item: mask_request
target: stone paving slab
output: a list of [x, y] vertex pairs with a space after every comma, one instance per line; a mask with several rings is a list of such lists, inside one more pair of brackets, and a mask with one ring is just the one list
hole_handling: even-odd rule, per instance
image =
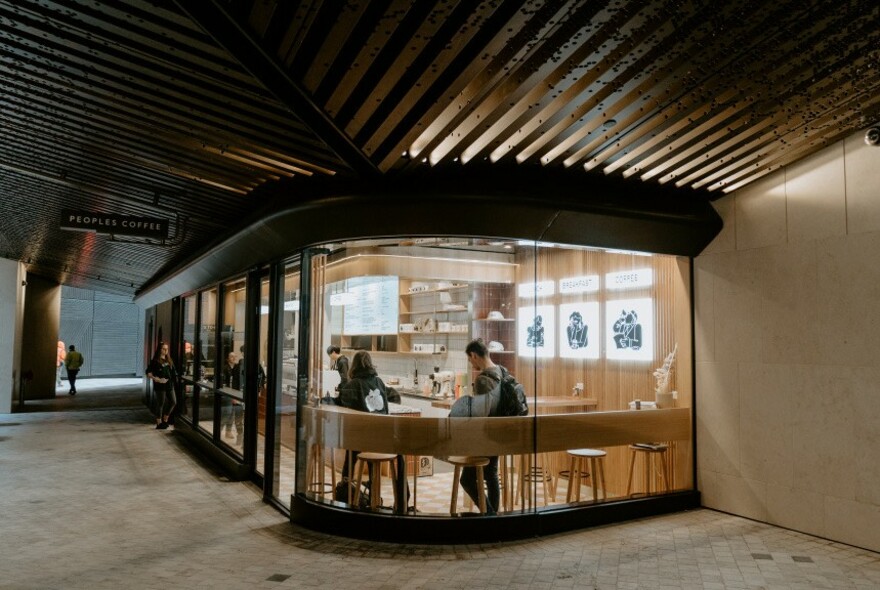
[[253, 484], [228, 482], [192, 454], [172, 430], [156, 431], [145, 408], [0, 415], [0, 589], [20, 589], [315, 588], [371, 590], [508, 588], [515, 589], [749, 589], [880, 588], [880, 554], [710, 510], [694, 511], [509, 543], [444, 545], [400, 545], [349, 539], [314, 532], [290, 524], [283, 515], [261, 501], [259, 491]]

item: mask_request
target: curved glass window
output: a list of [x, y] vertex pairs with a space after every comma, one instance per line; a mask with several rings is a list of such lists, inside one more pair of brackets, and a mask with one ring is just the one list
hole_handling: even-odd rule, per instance
[[[293, 391], [301, 405], [297, 438], [303, 442], [294, 493], [307, 500], [346, 509], [445, 517], [468, 513], [522, 513], [610, 502], [692, 489], [690, 263], [686, 258], [518, 241], [437, 238], [340, 243], [323, 246], [330, 253], [312, 258], [309, 325], [308, 391]], [[520, 386], [499, 386], [510, 375]]]

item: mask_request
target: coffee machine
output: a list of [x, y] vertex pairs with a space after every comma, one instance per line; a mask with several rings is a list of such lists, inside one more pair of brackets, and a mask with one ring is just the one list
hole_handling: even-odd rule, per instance
[[429, 378], [432, 382], [432, 390], [431, 395], [435, 397], [452, 397], [453, 393], [453, 386], [455, 378], [454, 372], [450, 371], [440, 371], [439, 367], [435, 367], [434, 373], [430, 374]]

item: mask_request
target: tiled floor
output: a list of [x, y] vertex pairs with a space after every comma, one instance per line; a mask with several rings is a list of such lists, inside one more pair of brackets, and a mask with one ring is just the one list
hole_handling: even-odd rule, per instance
[[147, 410], [137, 407], [0, 415], [0, 589], [237, 588], [354, 588], [360, 589], [595, 588], [753, 588], [757, 589], [880, 588], [880, 554], [705, 509], [511, 543], [448, 546], [391, 544], [354, 540], [312, 532], [290, 524], [281, 514], [261, 502], [259, 492], [250, 484], [229, 482], [198, 460], [172, 431], [156, 431]]

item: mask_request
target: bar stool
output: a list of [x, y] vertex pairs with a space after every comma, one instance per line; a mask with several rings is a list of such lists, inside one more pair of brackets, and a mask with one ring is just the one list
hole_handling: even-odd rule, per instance
[[566, 451], [570, 458], [569, 477], [569, 484], [566, 497], [566, 502], [571, 503], [573, 494], [576, 501], [580, 502], [581, 488], [581, 477], [584, 472], [583, 467], [586, 458], [590, 461], [589, 476], [591, 480], [593, 493], [593, 501], [597, 503], [599, 481], [601, 481], [603, 500], [607, 499], [604, 469], [604, 458], [608, 455], [605, 451], [594, 449], [585, 448]]
[[357, 506], [359, 500], [364, 468], [368, 469], [370, 473], [370, 509], [378, 509], [381, 505], [381, 469], [383, 464], [387, 463], [390, 470], [395, 503], [398, 501], [396, 483], [397, 479], [396, 466], [397, 455], [381, 453], [362, 452], [358, 454], [355, 469], [357, 476], [357, 481], [353, 501], [353, 505]]
[[540, 453], [536, 455], [530, 454], [520, 456], [520, 470], [517, 483], [518, 489], [516, 496], [521, 499], [523, 508], [526, 508], [526, 501], [531, 508], [532, 497], [532, 488], [529, 484], [535, 482], [541, 482], [543, 489], [544, 506], [548, 505], [550, 501], [556, 502], [556, 483], [549, 468], [551, 461], [547, 453]]
[[335, 454], [331, 448], [330, 452], [331, 484], [327, 484], [325, 480], [325, 471], [324, 448], [322, 445], [316, 443], [310, 447], [307, 462], [307, 489], [321, 495], [332, 493], [336, 486]]
[[628, 480], [626, 494], [627, 498], [631, 495], [636, 457], [640, 454], [644, 459], [645, 493], [648, 496], [651, 492], [651, 469], [652, 465], [656, 467], [657, 459], [660, 463], [660, 472], [663, 479], [665, 491], [670, 493], [670, 484], [667, 463], [667, 454], [668, 446], [665, 444], [655, 444], [647, 445], [634, 444], [629, 446], [631, 452], [631, 456]]
[[480, 513], [485, 515], [486, 511], [485, 478], [484, 477], [484, 467], [488, 466], [490, 461], [488, 457], [454, 456], [444, 458], [444, 460], [454, 466], [454, 472], [450, 508], [450, 515], [457, 515], [458, 492], [460, 481], [461, 471], [463, 467], [476, 467], [476, 479]]

